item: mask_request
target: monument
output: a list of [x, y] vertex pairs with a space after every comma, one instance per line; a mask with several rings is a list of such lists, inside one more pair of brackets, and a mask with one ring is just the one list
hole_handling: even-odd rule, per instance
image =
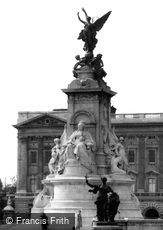
[[[123, 144], [123, 138], [117, 138], [114, 132], [111, 128], [111, 99], [116, 93], [108, 86], [104, 80], [106, 73], [103, 67], [102, 54], [98, 54], [94, 57], [94, 52], [97, 42], [96, 36], [107, 20], [111, 13], [110, 11], [100, 18], [93, 22], [84, 9], [82, 9], [85, 16], [85, 20], [81, 19], [79, 13], [77, 14], [79, 21], [84, 24], [84, 28], [80, 33], [78, 38], [84, 42], [85, 57], [76, 56], [77, 63], [74, 65], [73, 72], [75, 79], [63, 91], [68, 97], [68, 115], [67, 124], [60, 139], [54, 139], [55, 145], [52, 150], [52, 156], [49, 165], [49, 169], [50, 173], [45, 180], [42, 181], [44, 188], [42, 192], [35, 198], [32, 213], [40, 212], [51, 213], [73, 213], [82, 215], [82, 229], [89, 229], [94, 219], [93, 225], [98, 225], [98, 221], [107, 221], [117, 219], [142, 219], [141, 213], [138, 200], [132, 192], [132, 186], [134, 183], [126, 173], [126, 169], [128, 165]], [[100, 190], [101, 178], [106, 191], [105, 195], [110, 192], [115, 195], [117, 200], [117, 206], [113, 216], [100, 217], [98, 210], [99, 207], [97, 203], [95, 190]], [[89, 194], [87, 184], [94, 186], [95, 191]], [[97, 205], [97, 216], [100, 220], [95, 220], [96, 212]], [[116, 225], [114, 229], [119, 229]]]

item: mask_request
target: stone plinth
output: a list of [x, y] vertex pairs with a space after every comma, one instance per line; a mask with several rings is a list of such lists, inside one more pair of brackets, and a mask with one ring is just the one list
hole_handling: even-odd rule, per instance
[[[48, 204], [44, 207], [40, 209], [40, 208], [33, 207], [32, 209], [32, 213], [42, 212], [51, 213], [73, 213], [78, 214], [79, 210], [81, 210], [82, 220], [83, 224], [83, 228], [81, 229], [85, 230], [90, 229], [92, 221], [92, 219], [96, 214], [96, 207], [94, 203], [95, 199], [95, 195], [92, 195], [94, 194], [88, 192], [89, 188], [86, 184], [85, 182], [85, 178], [84, 176], [64, 175], [58, 175], [54, 177], [47, 177], [43, 182], [47, 187], [51, 188], [51, 192], [53, 189], [53, 195], [52, 199], [49, 200]], [[95, 176], [90, 176], [89, 179], [90, 183], [95, 184], [93, 183], [99, 184], [100, 182], [100, 177], [97, 175], [93, 175]]]
[[[61, 175], [53, 176], [49, 176], [42, 182], [47, 186], [51, 192], [52, 197], [49, 201], [46, 206], [40, 209], [35, 207], [32, 210], [32, 212], [41, 212], [43, 211], [47, 213], [74, 213], [77, 215], [78, 211], [81, 210], [81, 212], [83, 223], [83, 230], [86, 230], [90, 228], [93, 220], [93, 217], [96, 216], [96, 205], [94, 204], [97, 195], [88, 192], [89, 188], [86, 184], [84, 175], [80, 175], [80, 168], [78, 171], [75, 166], [73, 170], [77, 170], [78, 176], [76, 176], [73, 174]], [[116, 215], [115, 220], [124, 220], [124, 218], [128, 218], [128, 220], [138, 220], [143, 219], [140, 208], [138, 199], [136, 197], [132, 192], [132, 186], [134, 182], [130, 177], [124, 174], [112, 174], [108, 175], [104, 175], [107, 177], [109, 183], [115, 192], [117, 192], [120, 197], [119, 213]], [[101, 180], [99, 175], [92, 175], [94, 174], [88, 176], [89, 182], [92, 184], [100, 184]], [[112, 227], [108, 226], [103, 226], [102, 228], [99, 226], [93, 226], [99, 228], [92, 228], [95, 229], [122, 229], [120, 228], [115, 228], [119, 226]], [[67, 169], [67, 172], [71, 172], [71, 170]]]
[[[78, 176], [76, 175], [84, 176], [91, 173], [89, 172], [92, 171], [88, 168], [81, 165], [80, 161], [73, 159], [69, 159], [68, 163], [67, 163], [64, 171], [64, 175], [69, 176]], [[96, 171], [96, 165], [92, 163], [91, 168], [94, 173], [96, 173], [97, 169]]]

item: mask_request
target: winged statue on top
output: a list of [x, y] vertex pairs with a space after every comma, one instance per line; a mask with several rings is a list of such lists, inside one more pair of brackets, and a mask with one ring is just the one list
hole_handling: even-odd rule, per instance
[[93, 51], [96, 46], [98, 40], [96, 39], [96, 35], [98, 31], [100, 31], [103, 26], [111, 13], [111, 11], [110, 11], [98, 19], [94, 22], [91, 22], [92, 20], [93, 19], [89, 16], [88, 15], [84, 8], [82, 8], [83, 13], [84, 11], [85, 17], [85, 21], [82, 20], [79, 15], [79, 11], [78, 14], [77, 12], [78, 18], [84, 25], [84, 29], [82, 29], [79, 35], [78, 39], [80, 39], [84, 42], [84, 46], [83, 50], [90, 54], [93, 54]]

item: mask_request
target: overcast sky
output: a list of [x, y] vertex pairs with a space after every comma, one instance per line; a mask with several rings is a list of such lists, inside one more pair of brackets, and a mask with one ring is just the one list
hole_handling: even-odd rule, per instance
[[163, 0], [83, 0], [57, 0], [0, 0], [0, 74], [1, 88], [0, 92], [1, 104], [1, 129], [0, 178], [3, 178], [16, 175], [17, 137], [17, 130], [12, 127], [12, 124], [16, 124], [18, 111], [50, 111], [56, 108], [67, 108], [67, 99], [61, 89], [66, 87], [73, 80], [72, 69], [75, 63], [75, 55], [79, 54], [83, 55], [83, 43], [77, 39], [79, 33], [82, 28], [82, 24], [77, 18], [77, 13], [79, 10], [81, 18], [85, 19], [80, 7], [85, 7], [88, 14], [96, 19], [112, 9], [112, 13], [102, 29], [97, 36], [99, 41], [95, 50], [95, 56], [98, 52], [103, 54], [104, 68], [107, 73], [105, 80], [117, 94], [112, 100], [112, 104], [117, 108], [117, 113], [152, 113], [163, 112], [162, 96], [163, 58]]

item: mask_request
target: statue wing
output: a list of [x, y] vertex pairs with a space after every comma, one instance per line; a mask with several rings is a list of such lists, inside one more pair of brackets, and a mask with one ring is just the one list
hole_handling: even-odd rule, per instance
[[94, 27], [96, 31], [102, 30], [101, 29], [105, 23], [112, 11], [110, 11], [104, 15], [100, 18], [96, 20], [93, 24]]
[[61, 146], [66, 145], [68, 140], [67, 133], [67, 127], [65, 124], [64, 130], [62, 134], [60, 139], [61, 141]]
[[110, 146], [115, 145], [117, 145], [118, 141], [118, 137], [116, 135], [114, 131], [114, 129], [110, 129], [112, 130], [109, 130], [109, 136]]

